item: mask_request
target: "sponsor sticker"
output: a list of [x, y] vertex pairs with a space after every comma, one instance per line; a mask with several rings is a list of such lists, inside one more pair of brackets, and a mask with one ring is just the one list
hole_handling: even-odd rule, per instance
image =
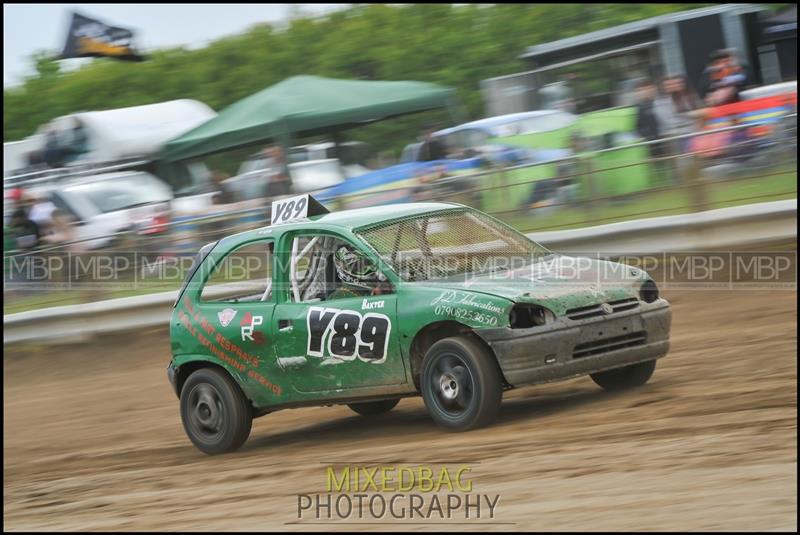
[[218, 312], [218, 318], [221, 326], [226, 327], [229, 325], [236, 315], [237, 311], [231, 308], [227, 308]]
[[251, 341], [257, 344], [263, 344], [265, 341], [264, 335], [259, 331], [255, 331], [255, 327], [261, 325], [263, 322], [263, 316], [255, 316], [248, 312], [247, 312], [240, 322], [242, 341]]

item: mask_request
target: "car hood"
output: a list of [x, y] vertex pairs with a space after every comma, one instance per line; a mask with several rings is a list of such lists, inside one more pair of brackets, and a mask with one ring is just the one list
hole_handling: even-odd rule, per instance
[[497, 296], [518, 303], [535, 303], [546, 307], [558, 315], [564, 314], [568, 309], [634, 297], [638, 297], [641, 284], [649, 278], [647, 273], [637, 268], [618, 263], [582, 257], [552, 255], [540, 261], [522, 267], [483, 274], [462, 276], [456, 279], [429, 281], [421, 284], [439, 288]]

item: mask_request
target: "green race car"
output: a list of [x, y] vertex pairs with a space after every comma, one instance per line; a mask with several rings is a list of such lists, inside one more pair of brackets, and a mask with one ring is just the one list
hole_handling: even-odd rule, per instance
[[618, 389], [643, 385], [653, 373], [656, 360], [668, 352], [671, 311], [651, 278], [642, 270], [618, 263], [557, 255], [497, 220], [466, 206], [448, 203], [412, 203], [328, 213], [312, 197], [304, 196], [274, 202], [270, 226], [233, 235], [202, 247], [175, 302], [171, 323], [171, 358], [167, 374], [179, 398], [183, 425], [191, 441], [202, 451], [211, 454], [237, 450], [250, 434], [252, 419], [283, 408], [344, 403], [363, 416], [389, 412], [401, 397], [421, 395], [433, 420], [449, 430], [465, 430], [488, 424], [496, 417], [504, 390], [588, 374], [604, 389]]

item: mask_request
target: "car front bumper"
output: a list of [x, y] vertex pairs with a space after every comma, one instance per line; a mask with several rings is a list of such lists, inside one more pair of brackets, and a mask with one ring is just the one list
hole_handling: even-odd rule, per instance
[[671, 311], [667, 300], [659, 299], [652, 303], [641, 303], [637, 309], [596, 318], [577, 320], [561, 318], [547, 325], [524, 329], [499, 328], [479, 329], [475, 331], [493, 350], [506, 380], [512, 386], [550, 382], [625, 366], [666, 356], [669, 349], [669, 334], [671, 322]]

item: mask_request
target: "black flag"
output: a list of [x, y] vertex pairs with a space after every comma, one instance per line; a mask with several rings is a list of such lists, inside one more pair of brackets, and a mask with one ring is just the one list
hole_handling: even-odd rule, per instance
[[131, 61], [141, 61], [145, 58], [134, 50], [132, 44], [133, 32], [124, 28], [110, 26], [98, 21], [73, 12], [65, 46], [61, 54], [60, 59], [83, 57], [111, 57], [117, 59]]

